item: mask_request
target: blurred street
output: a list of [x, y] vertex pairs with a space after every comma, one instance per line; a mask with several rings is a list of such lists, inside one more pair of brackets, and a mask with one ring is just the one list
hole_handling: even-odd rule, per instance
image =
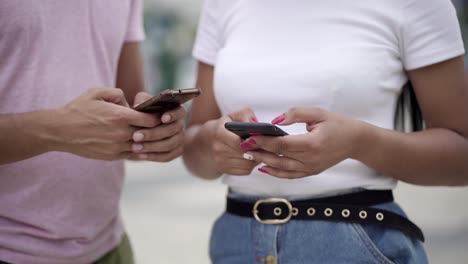
[[[226, 187], [218, 181], [211, 182], [198, 179], [189, 175], [180, 159], [167, 164], [163, 164], [144, 162], [127, 162], [127, 175], [122, 204], [122, 209], [125, 222], [132, 241], [138, 264], [202, 264], [209, 263], [208, 254], [208, 242], [211, 225], [217, 216], [223, 211]], [[430, 259], [430, 263], [439, 264], [447, 264], [468, 263], [468, 188], [424, 188], [400, 184], [396, 192], [396, 199], [426, 234], [426, 246]]]

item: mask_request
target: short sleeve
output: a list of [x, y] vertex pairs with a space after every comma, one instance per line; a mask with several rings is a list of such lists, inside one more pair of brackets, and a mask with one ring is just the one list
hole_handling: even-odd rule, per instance
[[128, 21], [127, 28], [125, 36], [125, 42], [140, 42], [144, 40], [145, 36], [143, 24], [143, 5], [142, 0], [130, 0], [130, 7]]
[[222, 46], [220, 30], [218, 23], [219, 11], [216, 0], [205, 0], [202, 11], [198, 27], [197, 35], [195, 43], [193, 50], [193, 54], [194, 58], [198, 60], [211, 65], [215, 65], [217, 57], [218, 52]]
[[460, 27], [454, 6], [450, 0], [412, 0], [404, 2], [408, 3], [404, 9], [403, 25], [401, 29], [402, 39], [402, 59], [406, 70], [411, 70], [427, 66], [453, 58], [464, 54], [464, 47]]

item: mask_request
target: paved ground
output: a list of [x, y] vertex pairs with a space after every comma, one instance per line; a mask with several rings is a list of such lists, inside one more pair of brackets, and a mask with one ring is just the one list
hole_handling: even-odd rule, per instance
[[[122, 205], [123, 215], [135, 249], [138, 264], [202, 264], [209, 263], [207, 254], [208, 248], [208, 240], [211, 224], [224, 208], [224, 196], [227, 189], [217, 181], [213, 182], [208, 182], [191, 177], [183, 167], [180, 160], [167, 164], [163, 164], [136, 162], [127, 162], [127, 178]], [[430, 258], [430, 263], [445, 264], [468, 263], [468, 188], [422, 188], [401, 184], [396, 193], [397, 199], [410, 214], [414, 221], [420, 225], [426, 233], [427, 241], [426, 245]]]

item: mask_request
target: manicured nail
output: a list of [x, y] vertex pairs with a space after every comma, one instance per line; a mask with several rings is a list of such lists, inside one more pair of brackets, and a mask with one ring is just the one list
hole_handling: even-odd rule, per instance
[[254, 159], [253, 155], [252, 155], [248, 153], [244, 153], [243, 156], [244, 159], [248, 160], [253, 161]]
[[252, 145], [257, 143], [255, 139], [251, 138], [249, 138], [246, 142], [246, 143], [251, 144], [252, 144]]
[[252, 144], [250, 144], [246, 142], [242, 143], [241, 142], [240, 147], [244, 149], [249, 149], [253, 147]]
[[268, 174], [270, 173], [262, 167], [263, 168], [258, 168], [258, 172], [259, 171], [263, 173]]
[[252, 133], [254, 132], [248, 134], [251, 136], [262, 136], [262, 134], [260, 133]]
[[164, 123], [167, 123], [171, 121], [171, 116], [169, 114], [165, 114], [161, 117], [161, 121]]
[[138, 152], [142, 150], [143, 150], [143, 145], [141, 144], [132, 144], [132, 151], [134, 152]]
[[144, 160], [148, 158], [148, 155], [146, 154], [139, 154], [138, 157], [139, 159]]
[[279, 124], [284, 121], [286, 117], [285, 114], [283, 114], [279, 116], [274, 119], [273, 119], [271, 123], [277, 125], [275, 124]]
[[253, 119], [252, 117], [250, 121], [256, 123], [259, 121], [254, 117]]
[[144, 138], [144, 134], [140, 132], [135, 132], [132, 137], [135, 142], [139, 142], [143, 140]]

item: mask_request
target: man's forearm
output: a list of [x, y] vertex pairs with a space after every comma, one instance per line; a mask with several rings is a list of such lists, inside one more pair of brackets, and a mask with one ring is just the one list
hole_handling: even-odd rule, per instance
[[468, 184], [468, 140], [463, 136], [448, 129], [436, 128], [414, 133], [403, 133], [375, 127], [371, 125], [365, 125], [365, 130], [360, 145], [362, 146], [355, 158], [383, 174], [409, 183], [421, 185], [464, 185]]
[[0, 164], [4, 164], [18, 161], [26, 159], [45, 153], [54, 149], [53, 129], [54, 125], [54, 117], [56, 114], [55, 110], [46, 110], [40, 111], [17, 114], [8, 114], [0, 115], [0, 134], [2, 135], [0, 138]]

